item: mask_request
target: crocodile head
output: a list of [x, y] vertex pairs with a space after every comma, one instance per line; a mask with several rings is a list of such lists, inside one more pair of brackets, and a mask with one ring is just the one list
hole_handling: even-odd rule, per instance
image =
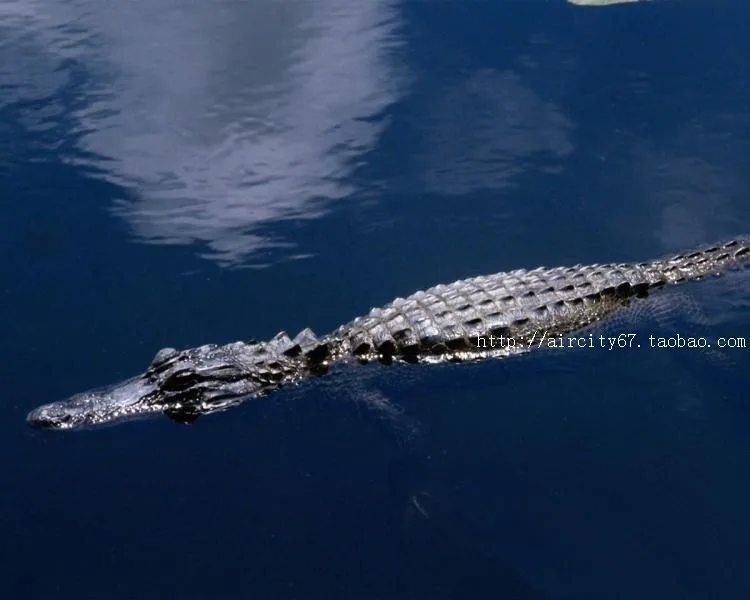
[[163, 412], [161, 407], [162, 401], [156, 385], [143, 376], [138, 376], [104, 388], [95, 389], [74, 395], [66, 400], [55, 402], [41, 406], [31, 411], [27, 417], [27, 422], [38, 429], [59, 430], [83, 429], [145, 417]]
[[159, 414], [164, 414], [177, 422], [190, 423], [202, 415], [227, 409], [238, 404], [244, 397], [262, 394], [265, 390], [265, 372], [257, 368], [257, 344], [236, 343], [223, 346], [207, 345], [182, 351], [167, 348], [160, 350], [144, 373], [113, 385], [77, 394], [66, 400], [40, 406], [28, 414], [27, 421], [34, 427], [50, 430], [74, 430], [109, 425]]

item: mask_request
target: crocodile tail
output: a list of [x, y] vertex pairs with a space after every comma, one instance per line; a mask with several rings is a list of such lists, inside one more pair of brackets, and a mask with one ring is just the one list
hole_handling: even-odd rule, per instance
[[643, 265], [657, 273], [664, 283], [680, 283], [685, 281], [696, 280], [711, 275], [718, 275], [726, 271], [735, 270], [745, 267], [750, 261], [750, 238], [742, 238], [703, 247], [691, 252], [671, 256], [654, 260]]

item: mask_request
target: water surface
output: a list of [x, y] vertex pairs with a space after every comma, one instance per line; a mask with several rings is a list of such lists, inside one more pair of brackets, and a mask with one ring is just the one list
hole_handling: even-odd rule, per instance
[[[322, 333], [399, 295], [440, 282], [518, 267], [644, 259], [750, 231], [750, 44], [745, 3], [667, 0], [588, 9], [556, 2], [222, 1], [163, 0], [100, 4], [86, 0], [10, 0], [0, 5], [0, 219], [3, 410], [0, 428], [5, 461], [0, 508], [4, 598], [490, 598], [739, 599], [749, 595], [750, 412], [747, 408], [747, 349], [717, 353], [665, 350], [560, 352], [516, 361], [419, 369], [358, 369], [183, 427], [161, 419], [77, 435], [44, 435], [27, 429], [23, 417], [31, 407], [141, 372], [158, 349], [253, 338], [310, 327]], [[652, 333], [750, 337], [747, 275], [697, 283], [617, 326]], [[422, 433], [405, 444], [350, 400], [380, 393], [401, 406]]]

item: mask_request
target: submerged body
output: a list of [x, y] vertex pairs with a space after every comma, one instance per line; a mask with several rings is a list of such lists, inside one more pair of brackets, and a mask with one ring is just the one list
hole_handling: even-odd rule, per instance
[[116, 423], [153, 414], [164, 414], [179, 422], [192, 422], [200, 416], [234, 407], [246, 399], [263, 396], [285, 385], [325, 373], [332, 364], [344, 361], [430, 363], [503, 357], [535, 348], [533, 340], [565, 336], [609, 317], [659, 287], [720, 273], [750, 262], [750, 240], [733, 240], [687, 253], [647, 262], [519, 270], [472, 278], [438, 286], [398, 299], [319, 338], [308, 328], [292, 339], [283, 331], [267, 342], [240, 341], [224, 345], [207, 345], [180, 351], [168, 348], [159, 351], [143, 374], [109, 387], [78, 394], [65, 401], [44, 405], [30, 412], [27, 419], [31, 425], [46, 429], [69, 430]]

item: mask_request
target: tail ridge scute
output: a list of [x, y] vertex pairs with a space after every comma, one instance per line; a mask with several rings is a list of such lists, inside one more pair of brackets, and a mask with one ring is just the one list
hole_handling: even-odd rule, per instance
[[713, 275], [719, 275], [727, 271], [739, 269], [750, 264], [750, 238], [739, 238], [724, 242], [704, 247], [691, 252], [674, 255], [652, 261], [647, 266], [657, 272], [667, 283], [678, 283], [699, 279]]

